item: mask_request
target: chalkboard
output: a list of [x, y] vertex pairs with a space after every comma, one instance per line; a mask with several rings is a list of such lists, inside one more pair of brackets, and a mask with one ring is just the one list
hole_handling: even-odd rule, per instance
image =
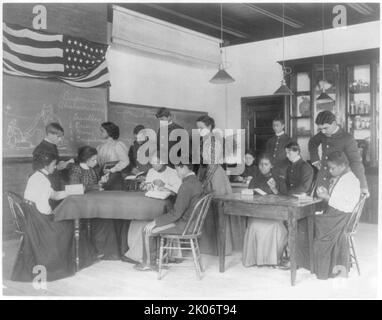
[[[116, 124], [120, 127], [120, 138], [128, 147], [132, 144], [134, 139], [133, 130], [136, 125], [141, 124], [148, 128], [154, 129], [156, 133], [159, 128], [159, 122], [155, 115], [159, 108], [157, 107], [129, 104], [110, 102], [108, 114], [108, 121], [114, 122]], [[168, 108], [171, 112], [173, 116], [173, 121], [185, 128], [191, 135], [191, 129], [196, 129], [196, 119], [203, 115], [207, 115], [207, 112], [174, 109]]]
[[53, 81], [10, 76], [4, 74], [3, 79], [3, 157], [31, 157], [33, 149], [41, 142], [45, 134], [45, 126], [51, 122], [59, 122], [64, 129], [65, 133], [62, 144], [58, 146], [60, 155], [67, 156], [75, 156], [79, 146], [86, 145], [96, 146], [102, 142], [100, 134], [100, 124], [106, 120], [107, 110], [108, 89], [104, 87], [87, 89], [73, 87], [63, 83]]

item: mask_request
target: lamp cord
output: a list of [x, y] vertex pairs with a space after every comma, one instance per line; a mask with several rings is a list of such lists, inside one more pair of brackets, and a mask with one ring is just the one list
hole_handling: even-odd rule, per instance
[[[324, 3], [322, 3], [322, 74], [323, 82], [325, 82], [325, 65], [324, 54], [325, 50], [324, 43]], [[323, 89], [324, 91], [324, 88]]]

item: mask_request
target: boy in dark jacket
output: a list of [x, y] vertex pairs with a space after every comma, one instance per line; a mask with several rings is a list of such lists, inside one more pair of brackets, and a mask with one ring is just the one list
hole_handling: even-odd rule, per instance
[[155, 268], [156, 259], [155, 254], [156, 252], [155, 243], [152, 238], [164, 231], [171, 234], [182, 234], [195, 205], [202, 195], [203, 190], [200, 182], [193, 171], [193, 165], [180, 163], [175, 166], [178, 176], [182, 179], [182, 183], [179, 189], [175, 203], [173, 208], [166, 213], [158, 217], [154, 220], [147, 224], [142, 233], [143, 241], [143, 263], [136, 265], [135, 268], [140, 271], [154, 270]]

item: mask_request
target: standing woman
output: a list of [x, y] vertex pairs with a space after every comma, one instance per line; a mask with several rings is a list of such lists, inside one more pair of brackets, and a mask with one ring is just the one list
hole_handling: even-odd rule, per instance
[[[197, 119], [196, 124], [202, 138], [202, 145], [201, 149], [202, 155], [202, 163], [198, 172], [198, 176], [203, 186], [204, 192], [212, 192], [216, 195], [222, 195], [232, 193], [232, 189], [227, 176], [221, 165], [223, 162], [223, 138], [214, 132], [215, 124], [214, 119], [208, 116], [202, 116]], [[212, 210], [207, 214], [202, 234], [200, 241], [201, 251], [207, 254], [217, 255], [218, 223], [218, 219], [215, 208], [212, 207]], [[243, 243], [243, 238], [245, 230], [245, 220], [240, 217], [231, 216], [227, 218], [226, 243], [226, 253], [230, 253], [233, 250], [241, 250]]]
[[118, 140], [120, 133], [118, 126], [111, 122], [103, 122], [100, 129], [102, 138], [106, 140], [97, 148], [98, 154], [98, 160], [99, 164], [103, 170], [103, 173], [109, 175], [108, 181], [104, 187], [105, 190], [122, 190], [122, 185], [123, 181], [121, 171], [129, 165], [128, 150], [126, 146], [123, 142]]
[[[97, 151], [95, 148], [88, 146], [84, 146], [78, 149], [78, 164], [72, 166], [69, 172], [70, 184], [83, 184], [85, 191], [99, 190], [99, 186], [98, 184], [100, 179], [99, 174], [95, 168], [97, 164]], [[116, 234], [114, 226], [114, 221], [111, 219], [101, 219], [95, 218], [91, 220], [91, 239], [97, 251], [98, 256], [106, 260], [114, 260], [119, 259], [119, 252]]]
[[[100, 129], [102, 137], [105, 139], [104, 143], [97, 147], [98, 155], [98, 162], [103, 171], [108, 177], [108, 181], [102, 186], [106, 190], [122, 190], [123, 186], [123, 179], [121, 171], [129, 165], [128, 150], [126, 146], [123, 142], [118, 140], [120, 133], [118, 126], [111, 122], [103, 122]], [[127, 236], [129, 224], [128, 220], [115, 219], [114, 223], [117, 236], [117, 240], [119, 245], [120, 255], [123, 256], [127, 250]]]
[[[42, 152], [34, 156], [35, 172], [29, 177], [23, 198], [29, 202], [20, 203], [25, 213], [25, 234], [19, 252], [18, 252], [11, 279], [14, 281], [23, 281], [27, 282], [32, 281], [37, 275], [35, 267], [40, 266], [45, 269], [47, 281], [51, 281], [64, 278], [75, 274], [75, 263], [73, 234], [74, 232], [72, 221], [64, 221], [58, 222], [54, 221], [54, 213], [49, 203], [49, 199], [60, 200], [64, 199], [67, 195], [65, 191], [54, 191], [48, 176], [55, 171], [57, 163], [57, 157], [55, 154]], [[94, 248], [88, 241], [86, 237], [80, 237], [79, 255], [81, 268], [85, 267], [94, 262], [96, 257]]]

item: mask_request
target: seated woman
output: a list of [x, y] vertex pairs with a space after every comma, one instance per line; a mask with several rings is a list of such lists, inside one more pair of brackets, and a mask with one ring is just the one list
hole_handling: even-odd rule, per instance
[[252, 178], [257, 175], [258, 171], [258, 169], [255, 163], [255, 156], [253, 152], [249, 150], [248, 149], [245, 153], [244, 162], [245, 162], [245, 166], [244, 171], [241, 175], [237, 176], [231, 176], [230, 179], [233, 182], [242, 182], [249, 183]]
[[[53, 173], [56, 167], [57, 159], [56, 155], [49, 153], [41, 153], [34, 158], [36, 171], [32, 174], [28, 180], [24, 196], [24, 198], [33, 204], [22, 203], [26, 221], [24, 238], [16, 260], [12, 275], [12, 280], [17, 281], [32, 281], [38, 275], [42, 276], [46, 271], [46, 280], [51, 281], [67, 277], [75, 274], [75, 254], [73, 237], [74, 230], [72, 221], [54, 222], [54, 214], [49, 204], [49, 199], [60, 200], [66, 197], [65, 191], [58, 192], [53, 190], [48, 175]], [[80, 237], [80, 249], [79, 253], [80, 261], [80, 267], [85, 267], [94, 262], [96, 257], [94, 248], [88, 241], [86, 237]], [[35, 266], [42, 266], [36, 270]]]
[[[100, 181], [98, 172], [94, 168], [97, 163], [97, 150], [94, 148], [89, 146], [85, 146], [78, 149], [78, 164], [71, 167], [69, 175], [70, 184], [83, 184], [85, 191], [95, 190], [99, 190], [99, 181], [101, 182], [105, 180], [104, 178]], [[97, 251], [98, 257], [103, 259], [112, 260], [119, 259], [119, 250], [114, 224], [114, 220], [110, 219], [91, 219], [91, 239]]]
[[[347, 241], [344, 234], [345, 229], [350, 217], [360, 198], [361, 193], [360, 182], [350, 169], [348, 160], [345, 154], [339, 151], [336, 151], [328, 155], [328, 168], [332, 177], [328, 191], [324, 186], [317, 189], [317, 196], [321, 198], [328, 204], [323, 214], [315, 216], [315, 225], [314, 248], [313, 252], [314, 258], [314, 272], [318, 279], [327, 279], [335, 276], [337, 266], [343, 266], [348, 272], [349, 250]], [[309, 252], [305, 254], [296, 256], [298, 265], [309, 269]], [[304, 245], [307, 241], [307, 230], [301, 228], [299, 231], [298, 247], [308, 249]], [[305, 241], [302, 245], [300, 241]], [[300, 260], [305, 257], [304, 261]]]
[[[281, 262], [281, 258], [287, 242], [287, 231], [282, 221], [271, 220], [255, 218], [248, 218], [248, 226], [245, 232], [243, 254], [242, 261], [244, 266], [248, 267], [254, 265], [277, 265]], [[272, 171], [271, 156], [266, 154], [262, 154], [259, 160], [259, 172], [252, 179], [249, 186], [250, 189], [258, 188], [269, 194], [279, 194], [280, 190], [285, 191], [285, 182], [278, 174]]]

